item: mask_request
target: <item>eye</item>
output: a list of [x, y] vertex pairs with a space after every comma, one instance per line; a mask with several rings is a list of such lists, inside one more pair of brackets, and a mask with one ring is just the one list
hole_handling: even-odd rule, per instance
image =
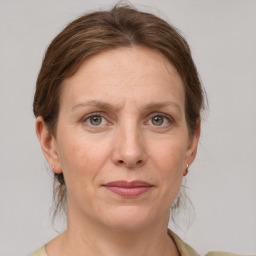
[[98, 114], [92, 114], [88, 116], [87, 116], [84, 121], [84, 122], [90, 126], [103, 126], [107, 124], [107, 121], [102, 115]]
[[102, 122], [102, 117], [100, 116], [93, 116], [89, 118], [89, 121], [91, 125], [97, 126], [101, 124]]
[[149, 119], [148, 124], [151, 125], [160, 127], [164, 127], [169, 126], [172, 122], [172, 118], [166, 115], [159, 113], [160, 114], [156, 114]]
[[164, 117], [162, 116], [155, 116], [151, 118], [152, 123], [157, 126], [158, 126], [162, 125], [164, 121]]

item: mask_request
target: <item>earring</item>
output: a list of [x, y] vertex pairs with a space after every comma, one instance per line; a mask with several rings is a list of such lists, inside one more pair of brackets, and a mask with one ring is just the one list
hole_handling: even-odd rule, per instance
[[53, 171], [55, 167], [53, 164], [51, 168]]
[[185, 171], [183, 175], [184, 176], [186, 176], [188, 174], [188, 170], [189, 166], [188, 163]]

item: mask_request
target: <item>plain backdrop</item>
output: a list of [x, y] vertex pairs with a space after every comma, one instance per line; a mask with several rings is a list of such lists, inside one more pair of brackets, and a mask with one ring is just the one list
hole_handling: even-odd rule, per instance
[[[256, 76], [256, 0], [134, 0], [133, 4], [140, 9], [159, 15], [180, 29], [191, 46], [192, 53], [208, 95], [209, 109], [204, 115], [201, 138], [197, 160], [192, 166], [187, 181], [187, 192], [194, 206], [195, 211], [194, 218], [189, 226], [182, 224], [178, 226], [171, 225], [175, 231], [202, 255], [211, 250], [219, 250], [247, 254], [256, 254]], [[49, 211], [52, 195], [52, 177], [41, 152], [34, 130], [34, 118], [32, 112], [32, 104], [36, 78], [47, 46], [53, 38], [67, 23], [83, 13], [96, 9], [109, 9], [116, 1], [110, 0], [104, 1], [96, 0], [0, 0], [0, 173], [0, 256], [11, 256], [26, 255], [41, 246], [57, 234], [52, 226]], [[62, 230], [61, 222], [55, 229]], [[190, 210], [192, 217], [194, 211]]]

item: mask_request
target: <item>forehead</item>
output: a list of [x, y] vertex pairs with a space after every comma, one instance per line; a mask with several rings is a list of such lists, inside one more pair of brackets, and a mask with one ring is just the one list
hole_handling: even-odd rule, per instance
[[93, 99], [101, 100], [101, 97], [116, 101], [136, 96], [143, 99], [146, 105], [155, 98], [165, 101], [170, 100], [170, 97], [182, 105], [184, 104], [184, 88], [182, 80], [174, 66], [162, 54], [155, 50], [144, 47], [124, 47], [102, 52], [84, 61], [75, 74], [63, 82], [63, 87], [61, 95], [61, 105], [68, 96], [70, 101], [75, 101], [79, 99], [91, 97]]

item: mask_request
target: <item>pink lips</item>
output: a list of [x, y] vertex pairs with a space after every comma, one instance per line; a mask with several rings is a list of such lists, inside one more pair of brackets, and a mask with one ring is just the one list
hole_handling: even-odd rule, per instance
[[133, 197], [138, 196], [146, 192], [152, 188], [154, 186], [144, 181], [142, 181], [136, 180], [131, 182], [123, 181], [115, 181], [104, 184], [104, 187], [112, 192], [125, 197]]

